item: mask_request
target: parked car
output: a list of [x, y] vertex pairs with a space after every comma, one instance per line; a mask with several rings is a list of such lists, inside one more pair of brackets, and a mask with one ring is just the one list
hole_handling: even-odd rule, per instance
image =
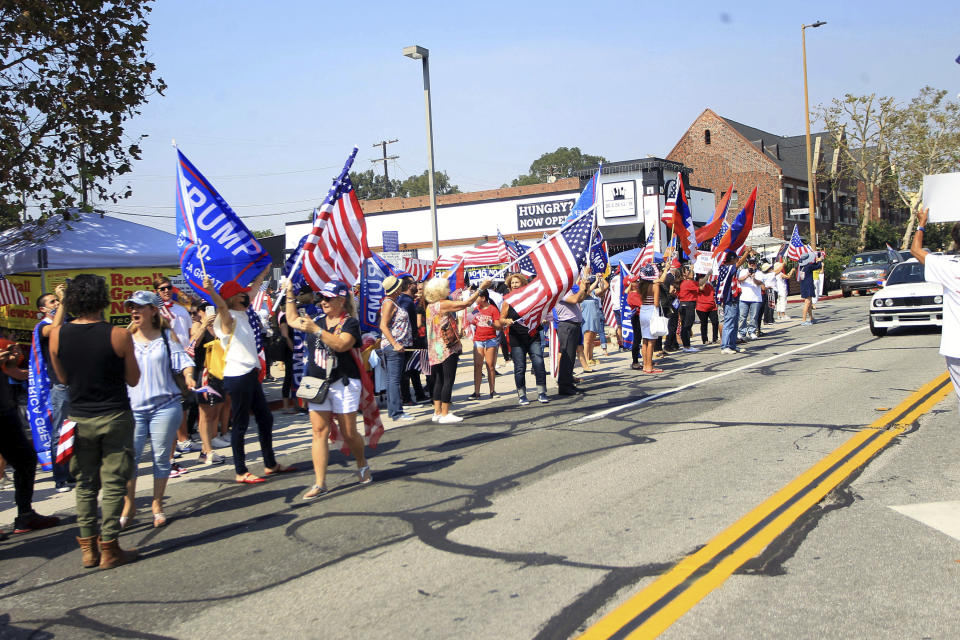
[[884, 280], [896, 262], [891, 262], [889, 255], [886, 251], [871, 251], [857, 254], [853, 256], [847, 266], [841, 274], [840, 279], [841, 292], [844, 297], [850, 297], [855, 290], [862, 294], [879, 287], [879, 281]]
[[943, 301], [941, 284], [924, 282], [924, 266], [914, 258], [896, 264], [887, 277], [885, 286], [872, 296], [869, 311], [870, 330], [873, 335], [880, 337], [885, 335], [888, 329], [900, 327], [933, 326], [943, 327]]

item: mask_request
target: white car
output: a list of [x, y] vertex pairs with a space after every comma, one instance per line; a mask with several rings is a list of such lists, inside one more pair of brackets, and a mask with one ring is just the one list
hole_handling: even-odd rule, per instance
[[880, 337], [885, 335], [888, 329], [902, 327], [931, 326], [943, 327], [943, 301], [941, 284], [924, 282], [924, 266], [915, 259], [910, 259], [895, 266], [889, 274], [883, 287], [872, 296], [869, 311], [870, 330], [873, 335]]

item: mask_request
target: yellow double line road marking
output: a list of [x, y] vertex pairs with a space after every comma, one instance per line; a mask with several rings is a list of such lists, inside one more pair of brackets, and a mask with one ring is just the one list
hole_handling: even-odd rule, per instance
[[674, 568], [593, 625], [581, 636], [581, 640], [633, 638], [653, 638], [672, 624], [749, 560], [756, 556], [803, 514], [823, 499], [827, 494], [884, 448], [920, 416], [928, 411], [952, 391], [949, 375], [945, 373], [926, 384], [899, 405], [858, 433], [712, 540], [703, 548], [679, 562]]

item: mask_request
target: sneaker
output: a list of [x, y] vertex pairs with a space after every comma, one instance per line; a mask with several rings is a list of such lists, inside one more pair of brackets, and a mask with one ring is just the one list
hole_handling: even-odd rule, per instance
[[55, 489], [57, 493], [66, 493], [71, 491], [74, 488], [65, 482], [57, 482]]
[[169, 478], [174, 478], [179, 477], [185, 474], [187, 472], [183, 468], [179, 463], [172, 463]]
[[721, 353], [727, 355], [735, 354], [739, 352], [738, 351], [727, 347], [725, 347], [721, 349]]
[[470, 395], [467, 399], [469, 400], [476, 401], [480, 400], [481, 397], [479, 393], [475, 393]]
[[431, 418], [432, 423], [433, 422], [439, 422], [440, 418], [442, 417], [441, 414], [434, 413]]
[[211, 443], [214, 448], [226, 448], [231, 447], [231, 441], [229, 437], [221, 436], [217, 436], [212, 439]]
[[526, 406], [530, 404], [529, 401], [526, 397], [527, 396], [522, 396], [520, 397], [519, 398], [519, 405], [522, 406]]
[[35, 512], [31, 512], [15, 518], [13, 533], [18, 534], [27, 533], [31, 531], [53, 527], [59, 524], [60, 518], [53, 516], [43, 516]]
[[203, 441], [202, 440], [200, 434], [195, 432], [195, 433], [190, 434], [190, 440], [195, 443], [199, 443]]
[[182, 453], [187, 453], [199, 450], [192, 441], [189, 440], [185, 441], [178, 441], [176, 445], [176, 450]]
[[364, 485], [372, 483], [372, 473], [368, 465], [362, 467], [358, 469], [358, 474], [359, 484]]
[[403, 421], [411, 421], [416, 419], [415, 416], [408, 414], [404, 412], [394, 420]]
[[444, 416], [440, 416], [437, 422], [443, 424], [449, 424], [462, 422], [464, 418], [454, 415], [453, 413], [449, 413]]
[[213, 451], [208, 454], [200, 453], [199, 460], [200, 464], [207, 465], [216, 465], [225, 463], [225, 458]]
[[699, 352], [699, 349], [694, 347], [685, 347], [684, 349], [683, 347], [683, 352], [688, 353], [694, 353]]
[[549, 402], [549, 399], [546, 393], [540, 393], [538, 396], [538, 402], [545, 404]]
[[182, 453], [176, 449], [176, 447], [175, 446], [172, 456], [174, 459], [178, 459], [182, 457]]
[[809, 321], [804, 321], [800, 323], [800, 326], [810, 326], [812, 323]]

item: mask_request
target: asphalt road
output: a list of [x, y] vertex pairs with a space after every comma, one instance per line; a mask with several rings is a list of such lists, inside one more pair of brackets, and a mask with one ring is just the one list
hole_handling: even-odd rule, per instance
[[[662, 361], [666, 374], [649, 377], [629, 369], [626, 354], [611, 358], [584, 382], [585, 395], [519, 408], [510, 397], [462, 410], [468, 420], [456, 426], [421, 422], [389, 430], [371, 458], [374, 484], [358, 487], [352, 464], [336, 453], [331, 462], [331, 495], [307, 505], [299, 499], [313, 474], [297, 473], [251, 487], [234, 485], [230, 469], [169, 486], [168, 526], [154, 531], [143, 518], [120, 539], [145, 554], [138, 563], [109, 571], [81, 570], [72, 519], [57, 529], [14, 537], [0, 546], [0, 637], [44, 638], [143, 637], [158, 638], [287, 637], [334, 638], [563, 638], [576, 636], [740, 518], [925, 383], [945, 371], [935, 331], [896, 332], [877, 340], [866, 329], [866, 297], [822, 302], [818, 324], [777, 326], [740, 356], [722, 356], [716, 347]], [[960, 500], [960, 463], [956, 399], [951, 395], [666, 630], [666, 638], [947, 638], [960, 636], [960, 539], [897, 509]], [[284, 461], [306, 461], [308, 453], [300, 449]]]

